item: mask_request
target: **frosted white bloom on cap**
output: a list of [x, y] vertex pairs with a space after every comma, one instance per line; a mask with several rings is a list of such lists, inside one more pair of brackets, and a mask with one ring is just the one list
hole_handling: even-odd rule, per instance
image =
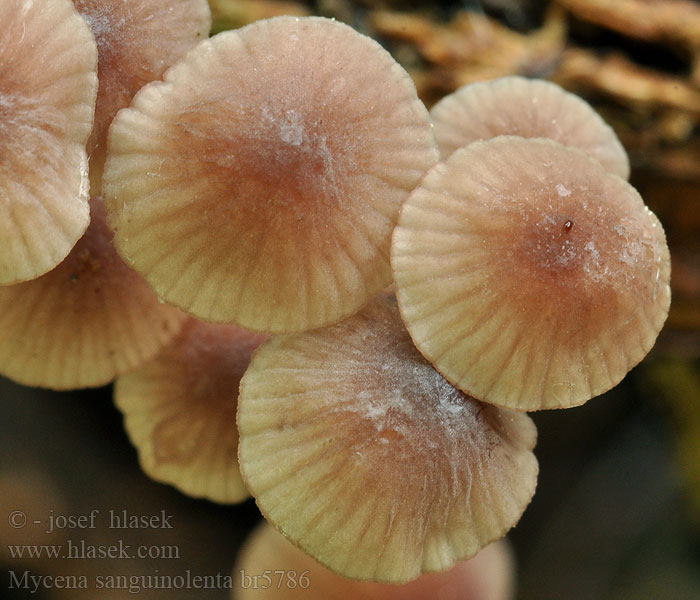
[[105, 178], [106, 199], [117, 248], [165, 300], [209, 321], [232, 322], [259, 331], [286, 332], [307, 329], [335, 322], [358, 311], [377, 292], [390, 283], [389, 243], [400, 205], [438, 156], [428, 113], [417, 97], [411, 78], [378, 43], [346, 26], [329, 19], [278, 17], [218, 35], [202, 43], [165, 74], [163, 83], [151, 83], [138, 93], [130, 108], [120, 112], [111, 128]]
[[417, 347], [451, 383], [480, 400], [520, 410], [572, 407], [615, 386], [650, 350], [667, 316], [670, 302], [670, 258], [662, 226], [633, 187], [581, 151], [550, 140], [503, 136], [488, 141], [474, 142], [431, 170], [404, 204], [392, 243], [392, 263], [401, 314]]
[[207, 37], [211, 26], [211, 17], [208, 1], [202, 0], [72, 0], [89, 26], [97, 42], [99, 87], [97, 97], [95, 115], [95, 125], [88, 141], [88, 151], [90, 155], [103, 157], [105, 151], [107, 130], [117, 111], [129, 105], [134, 95], [143, 85], [161, 77], [164, 71], [183, 56], [198, 42]]
[[421, 572], [444, 571], [504, 534], [517, 522], [534, 493], [538, 468], [533, 452], [537, 432], [528, 416], [479, 402], [452, 387], [416, 350], [401, 321], [394, 300], [380, 297], [352, 318], [324, 329], [273, 338], [259, 347], [241, 383], [238, 418], [240, 436], [239, 459], [243, 475], [263, 514], [294, 543], [338, 574], [357, 579], [399, 583], [415, 579]]

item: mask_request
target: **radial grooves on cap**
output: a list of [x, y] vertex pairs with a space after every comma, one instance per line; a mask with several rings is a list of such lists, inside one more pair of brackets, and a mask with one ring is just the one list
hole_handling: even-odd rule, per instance
[[237, 458], [238, 436], [235, 420], [239, 382], [249, 362], [252, 352], [264, 338], [259, 334], [250, 333], [235, 326], [208, 324], [189, 319], [177, 337], [150, 362], [118, 378], [115, 385], [115, 403], [124, 415], [126, 429], [132, 442], [137, 448], [142, 469], [153, 479], [174, 485], [186, 494], [224, 503], [240, 502], [249, 496], [239, 471]]
[[126, 266], [113, 249], [101, 199], [92, 199], [92, 221], [87, 231], [64, 261], [50, 272], [34, 280], [0, 288], [0, 330], [4, 332], [0, 345], [0, 373], [22, 384], [60, 389], [71, 389], [103, 385], [110, 382], [115, 376], [133, 368], [150, 358], [177, 333], [185, 317], [180, 311], [160, 302], [142, 278]]
[[167, 68], [181, 58], [198, 42], [208, 36], [211, 25], [211, 15], [207, 0], [179, 0], [167, 2], [160, 0], [74, 0], [75, 7], [83, 16], [93, 33], [97, 43], [99, 63], [99, 86], [95, 114], [95, 125], [88, 142], [88, 150], [91, 156], [104, 155], [107, 129], [118, 110], [128, 106], [135, 93], [147, 83], [160, 78]]
[[437, 157], [431, 124], [409, 77], [377, 43], [336, 22], [320, 18], [297, 19], [283, 16], [219, 35], [203, 43], [164, 75], [165, 82], [148, 85], [136, 96], [131, 107], [119, 113], [110, 131], [110, 152], [105, 175], [108, 207], [118, 249], [166, 300], [206, 320], [236, 323], [255, 330], [286, 332], [321, 326], [352, 314], [390, 281], [389, 242], [400, 204]]
[[474, 141], [489, 139], [501, 135], [515, 135], [528, 138], [543, 137], [556, 140], [565, 145], [579, 148], [600, 162], [608, 171], [627, 179], [630, 171], [629, 160], [624, 149], [613, 130], [587, 102], [549, 81], [528, 79], [517, 76], [509, 76], [490, 81], [474, 83], [464, 86], [435, 104], [430, 112], [435, 126], [435, 133], [442, 158], [447, 158], [457, 149]]
[[403, 317], [418, 348], [453, 383], [478, 399], [521, 410], [576, 406], [614, 386], [650, 350], [666, 317], [670, 301], [670, 261], [662, 227], [630, 184], [604, 170], [582, 152], [549, 140], [531, 140], [505, 136], [459, 149], [445, 163], [431, 170], [404, 205], [392, 243], [392, 258], [397, 296]]
[[[234, 570], [234, 600], [327, 600], [423, 600], [427, 599], [452, 600], [474, 600], [478, 599], [503, 600], [513, 598], [515, 566], [512, 552], [506, 540], [491, 544], [471, 560], [461, 562], [448, 572], [424, 575], [412, 582], [402, 586], [348, 580], [330, 571], [293, 545], [267, 522], [262, 521], [249, 536], [238, 555]], [[278, 570], [290, 573], [289, 588], [284, 583], [278, 590], [275, 585], [256, 588], [241, 579], [240, 573], [262, 573], [272, 563]], [[296, 585], [292, 584], [293, 573]]]
[[85, 143], [92, 127], [94, 106], [97, 87], [95, 43], [89, 30], [69, 0], [57, 0], [48, 6], [27, 0], [14, 0], [0, 4], [0, 147], [0, 239], [4, 240], [0, 260], [0, 286], [37, 277], [51, 269], [65, 257], [85, 230], [89, 221]]
[[476, 553], [481, 546], [502, 536], [517, 521], [534, 492], [538, 466], [531, 451], [537, 434], [528, 416], [477, 402], [454, 388], [418, 354], [402, 324], [394, 300], [378, 298], [357, 315], [329, 328], [271, 339], [258, 349], [241, 383], [238, 418], [240, 436], [239, 455], [243, 475], [262, 512], [288, 538], [329, 568], [350, 578], [400, 583], [414, 578], [424, 571], [441, 571]]

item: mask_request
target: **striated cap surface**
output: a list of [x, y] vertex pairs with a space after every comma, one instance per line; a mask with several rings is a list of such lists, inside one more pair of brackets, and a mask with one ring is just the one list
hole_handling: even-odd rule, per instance
[[670, 302], [670, 258], [662, 226], [630, 184], [607, 172], [585, 153], [550, 140], [502, 136], [488, 141], [476, 142], [454, 153], [447, 161], [432, 169], [405, 203], [393, 238], [392, 258], [397, 296], [402, 315], [417, 347], [455, 385], [483, 401], [521, 410], [575, 407], [616, 385], [650, 350], [667, 316]]
[[119, 113], [110, 131], [110, 148], [105, 175], [107, 204], [118, 250], [166, 300], [206, 320], [235, 323], [258, 331], [285, 332], [309, 329], [340, 320], [353, 313], [390, 282], [389, 243], [401, 203], [438, 156], [430, 120], [407, 73], [376, 42], [335, 21], [321, 18], [278, 17], [218, 35], [203, 43], [165, 74], [165, 83], [150, 84], [137, 95], [131, 107]]
[[504, 534], [516, 523], [534, 493], [538, 469], [532, 450], [536, 439], [535, 425], [526, 415], [479, 402], [452, 387], [415, 349], [399, 317], [395, 301], [380, 297], [353, 317], [329, 328], [271, 339], [258, 349], [241, 383], [238, 418], [240, 436], [239, 459], [243, 476], [264, 515], [294, 543], [338, 574], [355, 579], [400, 583], [414, 579], [422, 572], [446, 570]]

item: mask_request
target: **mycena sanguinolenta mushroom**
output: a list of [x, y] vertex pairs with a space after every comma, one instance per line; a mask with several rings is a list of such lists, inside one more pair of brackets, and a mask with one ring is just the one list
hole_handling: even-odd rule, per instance
[[433, 106], [430, 113], [435, 125], [435, 132], [442, 159], [446, 159], [458, 148], [475, 141], [484, 140], [503, 135], [512, 135], [529, 138], [538, 137], [548, 138], [583, 150], [598, 161], [609, 171], [627, 179], [630, 173], [629, 159], [625, 150], [613, 130], [590, 105], [578, 96], [565, 90], [553, 82], [516, 76], [506, 76], [498, 79], [466, 85], [446, 96]]
[[277, 17], [221, 34], [201, 43], [159, 81], [142, 88], [129, 108], [119, 112], [110, 130], [105, 177], [106, 203], [118, 250], [165, 300], [205, 320], [235, 323], [257, 331], [288, 332], [323, 326], [355, 313], [377, 292], [390, 283], [389, 243], [400, 205], [438, 156], [429, 116], [406, 72], [373, 40], [340, 23], [322, 18]]
[[92, 127], [97, 89], [97, 54], [95, 42], [87, 26], [69, 0], [34, 1], [30, 0], [6, 0], [0, 3], [0, 163], [0, 286], [35, 278], [47, 272], [65, 258], [89, 224], [88, 192], [89, 188], [86, 143]]
[[670, 261], [663, 228], [632, 186], [607, 170], [585, 153], [552, 140], [502, 136], [462, 147], [428, 173], [403, 206], [392, 244], [392, 259], [397, 297], [403, 318], [417, 347], [451, 383], [478, 399], [521, 411], [577, 406], [615, 386], [649, 352], [667, 316], [670, 303]]
[[250, 496], [240, 475], [237, 459], [238, 435], [236, 424], [236, 412], [239, 384], [253, 351], [264, 339], [263, 335], [246, 331], [236, 326], [206, 323], [189, 318], [179, 335], [152, 360], [121, 376], [115, 382], [114, 402], [124, 415], [125, 429], [138, 451], [140, 463], [147, 474], [158, 481], [171, 484], [187, 494], [224, 503], [240, 502]]
[[207, 37], [211, 26], [211, 15], [207, 0], [73, 0], [75, 7], [86, 21], [96, 40], [98, 52], [98, 72], [99, 84], [96, 101], [94, 126], [87, 143], [90, 165], [91, 191], [93, 195], [101, 195], [101, 178], [106, 149], [107, 130], [118, 110], [128, 106], [136, 92], [147, 83], [160, 78], [165, 70], [182, 57], [198, 42]]
[[112, 232], [107, 228], [105, 211], [101, 199], [91, 198], [90, 207], [92, 219], [87, 231], [63, 261], [48, 273], [30, 281], [0, 287], [0, 373], [22, 384], [57, 389], [73, 389], [105, 385], [121, 374], [152, 358], [179, 330], [187, 315], [161, 302], [142, 278], [134, 271], [125, 265], [112, 246]]
[[330, 569], [348, 578], [405, 584], [424, 572], [445, 571], [505, 534], [518, 521], [534, 492], [539, 467], [532, 452], [536, 439], [535, 426], [527, 415], [480, 402], [455, 389], [419, 354], [401, 322], [395, 300], [380, 296], [356, 315], [330, 327], [272, 338], [258, 348], [241, 383], [238, 408], [239, 462], [244, 479], [265, 517], [294, 543]]

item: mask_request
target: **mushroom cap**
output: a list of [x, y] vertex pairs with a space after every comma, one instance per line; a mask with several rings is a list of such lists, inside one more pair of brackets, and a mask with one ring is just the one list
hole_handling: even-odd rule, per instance
[[436, 103], [430, 111], [435, 127], [435, 133], [442, 159], [446, 159], [457, 149], [475, 141], [488, 139], [502, 135], [515, 135], [528, 138], [543, 137], [555, 140], [565, 145], [580, 148], [597, 160], [609, 171], [627, 179], [630, 173], [629, 158], [614, 131], [589, 104], [579, 97], [548, 81], [528, 79], [520, 76], [508, 76], [498, 79], [466, 85]]
[[[514, 596], [515, 563], [513, 554], [506, 540], [501, 540], [487, 546], [471, 559], [459, 562], [448, 572], [424, 574], [410, 583], [400, 586], [388, 584], [353, 581], [336, 574], [324, 567], [292, 544], [268, 523], [264, 521], [258, 525], [244, 545], [234, 567], [232, 600], [329, 600], [449, 600], [511, 600]], [[272, 568], [283, 573], [279, 587], [277, 586], [279, 574], [275, 574], [270, 586], [246, 584], [243, 576], [259, 575]]]
[[295, 544], [335, 572], [354, 579], [404, 583], [426, 571], [444, 571], [505, 533], [516, 523], [534, 493], [538, 468], [532, 451], [536, 438], [535, 426], [526, 415], [478, 402], [451, 386], [416, 350], [400, 319], [395, 301], [381, 296], [355, 316], [328, 328], [270, 339], [257, 350], [241, 384], [238, 413], [240, 467], [247, 485], [266, 518]]
[[204, 323], [190, 318], [177, 337], [150, 362], [118, 378], [115, 384], [115, 404], [123, 412], [126, 430], [137, 449], [143, 470], [155, 480], [171, 484], [187, 494], [223, 503], [239, 502], [250, 496], [240, 474], [237, 461], [238, 433], [235, 422], [239, 382], [249, 363], [252, 352], [265, 339], [262, 335], [245, 331], [235, 326]]
[[[93, 163], [99, 157], [97, 173], [100, 173], [106, 147], [106, 138], [108, 127], [119, 109], [127, 107], [137, 91], [147, 83], [160, 78], [167, 68], [181, 58], [198, 42], [208, 36], [211, 25], [211, 14], [207, 0], [180, 0], [174, 1], [150, 0], [72, 0], [75, 6], [89, 26], [97, 42], [99, 83], [95, 112], [95, 123], [87, 144], [87, 149]], [[93, 188], [93, 196], [99, 191]], [[93, 183], [99, 178], [93, 177]]]
[[616, 385], [651, 349], [667, 315], [670, 302], [670, 259], [662, 226], [630, 184], [605, 170], [585, 153], [550, 140], [503, 136], [464, 147], [429, 172], [404, 205], [392, 242], [392, 263], [401, 314], [417, 347], [450, 382], [478, 399], [522, 411], [576, 406]]
[[62, 261], [89, 225], [87, 158], [85, 144], [92, 127], [97, 86], [97, 51], [92, 34], [69, 0], [56, 0], [50, 3], [27, 0], [11, 0], [0, 2], [0, 157], [0, 286], [39, 277]]
[[107, 206], [118, 250], [166, 300], [205, 320], [235, 323], [257, 331], [286, 332], [313, 328], [339, 320], [359, 310], [378, 291], [390, 283], [389, 243], [401, 203], [438, 156], [429, 118], [407, 73], [374, 41], [343, 24], [323, 18], [278, 17], [220, 34], [200, 44], [158, 82], [148, 85], [137, 94], [130, 108], [121, 111], [110, 128], [109, 153], [104, 176]]
[[90, 204], [92, 219], [87, 231], [64, 261], [50, 272], [34, 280], [0, 288], [0, 373], [22, 384], [59, 389], [73, 389], [107, 384], [116, 376], [153, 357], [179, 330], [186, 316], [176, 309], [160, 302], [142, 278], [122, 262], [111, 244], [112, 232], [107, 228], [104, 208], [99, 198], [93, 198]]

